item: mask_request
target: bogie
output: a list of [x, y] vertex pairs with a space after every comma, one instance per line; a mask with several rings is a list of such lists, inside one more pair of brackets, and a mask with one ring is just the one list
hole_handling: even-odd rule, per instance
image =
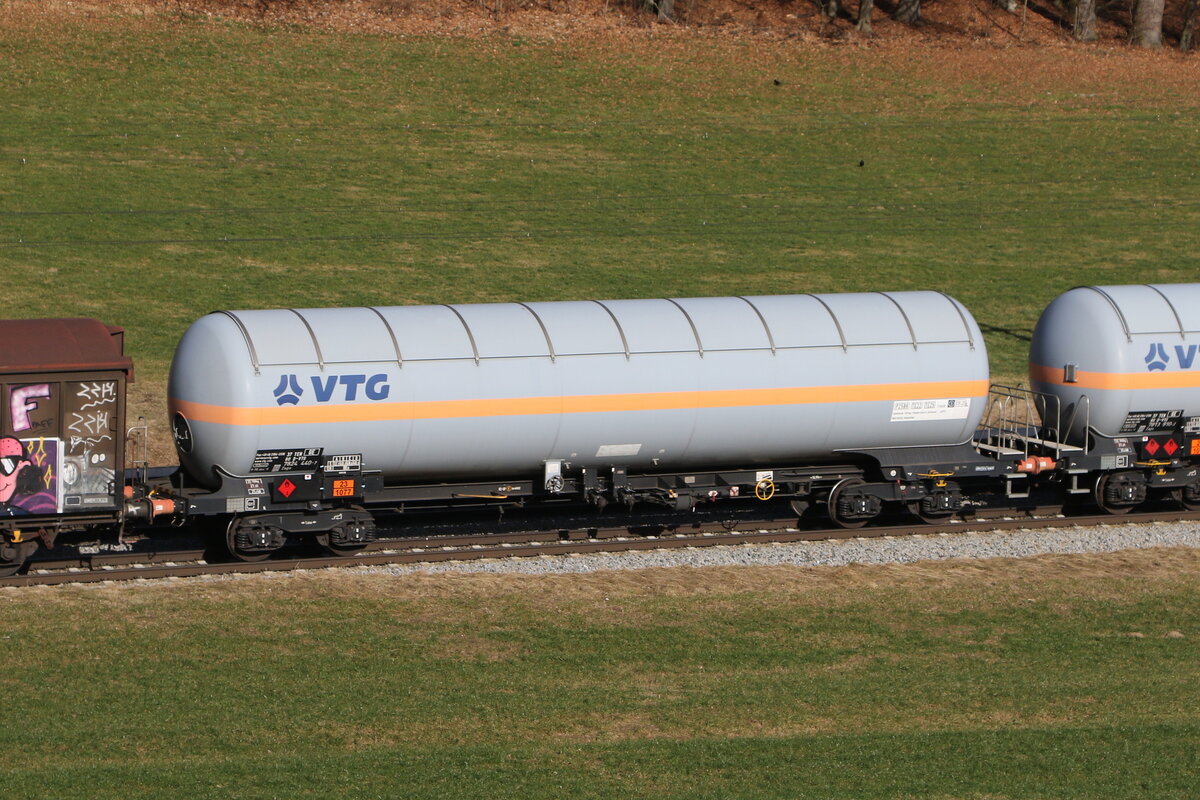
[[21, 570], [25, 563], [36, 551], [38, 544], [37, 540], [14, 541], [11, 537], [0, 537], [0, 578], [14, 575]]
[[248, 562], [264, 561], [284, 546], [286, 538], [281, 528], [268, 524], [263, 520], [253, 517], [234, 517], [228, 521], [225, 539], [227, 550], [235, 559]]
[[1119, 515], [1127, 514], [1135, 507], [1146, 501], [1148, 494], [1146, 482], [1138, 473], [1104, 473], [1097, 478], [1093, 496], [1100, 508], [1110, 514]]
[[857, 478], [847, 478], [840, 482], [831, 490], [826, 504], [829, 517], [834, 523], [843, 528], [852, 529], [860, 528], [879, 515], [882, 510], [883, 505], [880, 499], [864, 490], [865, 481]]

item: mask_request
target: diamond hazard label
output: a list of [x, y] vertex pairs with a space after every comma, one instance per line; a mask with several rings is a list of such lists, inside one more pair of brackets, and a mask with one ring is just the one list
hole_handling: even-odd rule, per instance
[[285, 478], [284, 481], [277, 485], [276, 490], [283, 498], [289, 498], [295, 491], [297, 487], [291, 480]]

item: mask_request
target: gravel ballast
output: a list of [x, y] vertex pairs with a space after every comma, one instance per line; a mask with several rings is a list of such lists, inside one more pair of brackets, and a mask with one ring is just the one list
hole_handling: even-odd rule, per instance
[[959, 559], [1018, 558], [1049, 554], [1085, 554], [1157, 547], [1200, 547], [1200, 522], [1173, 522], [1009, 531], [874, 538], [754, 545], [701, 547], [658, 550], [481, 560], [354, 568], [359, 574], [468, 573], [560, 574], [676, 567], [776, 566], [785, 565], [812, 567], [858, 564], [890, 564]]

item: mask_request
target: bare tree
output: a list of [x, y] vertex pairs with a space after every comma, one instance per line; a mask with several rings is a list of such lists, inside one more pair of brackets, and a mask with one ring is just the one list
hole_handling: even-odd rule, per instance
[[651, 13], [655, 13], [659, 21], [674, 21], [674, 6], [675, 0], [644, 0], [643, 5], [643, 9]]
[[1184, 18], [1184, 22], [1180, 38], [1179, 47], [1180, 51], [1187, 51], [1191, 49], [1194, 37], [1197, 19], [1197, 0], [1188, 0], [1185, 7]]
[[1132, 36], [1132, 43], [1136, 46], [1151, 48], [1160, 48], [1162, 44], [1162, 23], [1164, 11], [1164, 0], [1135, 0], [1136, 4], [1134, 14]]
[[1082, 42], [1091, 42], [1097, 40], [1097, 29], [1096, 0], [1077, 0], [1074, 13], [1073, 39]]
[[872, 34], [871, 25], [871, 16], [874, 6], [874, 0], [860, 0], [859, 5], [857, 21], [857, 29], [862, 33], [868, 35]]
[[920, 0], [899, 0], [895, 11], [892, 18], [898, 21], [910, 24], [916, 24], [921, 21], [920, 10]]

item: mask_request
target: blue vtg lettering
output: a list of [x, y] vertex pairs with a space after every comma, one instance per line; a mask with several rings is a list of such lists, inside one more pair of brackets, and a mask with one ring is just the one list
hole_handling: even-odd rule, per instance
[[1174, 368], [1185, 370], [1192, 369], [1195, 363], [1199, 346], [1195, 344], [1185, 345], [1167, 345], [1157, 342], [1151, 344], [1144, 358], [1147, 371], [1164, 371]]
[[[390, 387], [386, 373], [370, 375], [362, 374], [320, 375], [310, 375], [307, 383], [311, 385], [311, 396], [316, 403], [341, 402], [355, 402], [362, 396], [367, 400], [376, 401], [387, 399], [390, 394]], [[307, 387], [296, 374], [286, 374], [281, 376], [279, 383], [272, 392], [278, 405], [296, 405], [301, 402]]]
[[[338, 398], [348, 402], [357, 400], [360, 387], [362, 387], [367, 400], [382, 400], [387, 398], [390, 392], [386, 374], [381, 373], [369, 377], [363, 374], [354, 374], [335, 376], [311, 376], [316, 401], [321, 403], [333, 401], [335, 394], [341, 394]], [[341, 392], [336, 391], [341, 387]]]

